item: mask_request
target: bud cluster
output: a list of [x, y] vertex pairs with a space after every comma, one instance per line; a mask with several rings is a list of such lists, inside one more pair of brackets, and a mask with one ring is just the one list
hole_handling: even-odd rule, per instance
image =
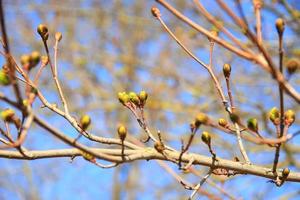
[[130, 93], [123, 92], [119, 92], [118, 94], [118, 98], [121, 104], [122, 103], [123, 105], [127, 105], [128, 103], [132, 103], [137, 106], [140, 107], [144, 106], [148, 97], [148, 96], [147, 92], [143, 91], [140, 91], [139, 95], [134, 92], [128, 92]]
[[20, 59], [21, 65], [22, 63], [23, 68], [27, 69], [28, 71], [35, 67], [40, 61], [41, 59], [40, 53], [36, 51], [34, 51], [30, 54], [23, 54]]

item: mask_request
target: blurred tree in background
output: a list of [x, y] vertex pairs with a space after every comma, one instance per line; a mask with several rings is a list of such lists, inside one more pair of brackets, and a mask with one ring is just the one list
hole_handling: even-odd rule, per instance
[[[216, 90], [211, 78], [205, 69], [187, 55], [167, 33], [152, 15], [150, 10], [153, 5], [158, 7], [165, 22], [182, 43], [190, 49], [205, 63], [209, 63], [209, 55], [210, 43], [209, 39], [177, 18], [170, 12], [154, 1], [136, 1], [72, 0], [60, 1], [56, 0], [26, 1], [17, 0], [11, 1], [3, 0], [6, 28], [11, 53], [19, 65], [22, 55], [36, 51], [45, 56], [44, 44], [36, 30], [39, 24], [46, 24], [49, 31], [48, 43], [51, 57], [54, 57], [55, 32], [62, 32], [62, 38], [58, 46], [58, 75], [69, 109], [70, 115], [79, 121], [81, 116], [88, 113], [92, 122], [88, 130], [95, 135], [110, 138], [118, 138], [117, 129], [120, 124], [125, 124], [129, 133], [126, 139], [136, 144], [147, 137], [130, 111], [118, 101], [118, 92], [147, 90], [148, 97], [144, 112], [151, 132], [156, 133], [159, 129], [163, 142], [181, 152], [181, 138], [186, 144], [190, 136], [190, 124], [198, 113], [206, 113], [210, 120], [217, 124], [220, 117], [230, 121]], [[179, 170], [175, 163], [160, 161], [136, 161], [119, 165], [110, 169], [102, 169], [79, 157], [50, 158], [31, 161], [11, 160], [2, 152], [7, 150], [0, 150], [1, 177], [0, 182], [0, 199], [187, 199], [191, 192], [183, 187], [177, 176], [190, 183], [197, 184], [206, 173], [209, 168], [199, 165], [193, 166], [193, 170]], [[228, 62], [231, 66], [231, 85], [235, 106], [239, 111], [239, 117], [245, 122], [250, 118], [256, 118], [259, 124], [260, 134], [266, 138], [277, 138], [274, 125], [268, 120], [268, 112], [273, 107], [279, 107], [278, 83], [268, 72], [255, 63], [240, 57], [216, 43], [213, 54], [213, 64], [216, 77], [220, 81], [227, 98], [226, 83], [223, 73], [223, 65]], [[278, 67], [278, 36], [274, 22], [279, 16], [286, 22], [283, 40], [284, 54], [283, 58], [284, 74], [296, 91], [300, 92], [300, 72], [288, 73], [287, 67], [292, 61], [298, 65], [300, 61], [300, 48], [298, 39], [300, 35], [300, 6], [297, 0], [264, 0], [261, 10], [261, 18], [263, 45]], [[300, 192], [297, 183], [287, 181], [279, 188], [265, 178], [249, 175], [237, 175], [228, 177], [223, 175], [212, 175], [199, 191], [202, 199], [298, 199]], [[235, 136], [212, 126], [201, 126], [199, 130], [211, 132], [212, 148], [219, 158], [232, 160], [236, 157], [242, 160]], [[215, 18], [221, 25], [225, 27], [246, 47], [258, 54], [258, 50], [220, 6], [217, 1], [204, 0], [200, 2]], [[69, 148], [70, 146], [55, 138], [44, 129], [34, 124], [29, 130], [23, 145], [30, 150], [44, 150]], [[76, 138], [78, 133], [67, 120], [45, 107], [37, 97], [31, 107], [40, 117], [69, 137]], [[275, 149], [273, 145], [258, 144], [243, 139], [244, 146], [252, 163], [272, 169]], [[172, 6], [209, 31], [217, 29], [204, 16], [196, 1], [169, 0]], [[294, 172], [299, 171], [299, 137], [294, 137], [281, 147], [278, 169], [287, 167]], [[38, 88], [50, 103], [63, 110], [59, 95], [53, 80], [50, 67], [48, 65], [42, 73], [39, 82]], [[252, 31], [257, 29], [253, 1], [225, 0], [226, 5], [238, 16], [244, 15]], [[289, 130], [290, 134], [299, 132], [299, 101], [285, 94], [285, 107], [296, 112], [296, 120]], [[211, 157], [207, 147], [201, 140], [200, 133], [196, 134], [188, 151]], [[77, 141], [90, 147], [103, 148], [108, 146], [82, 137]], [[1, 93], [15, 101], [12, 87], [1, 87]], [[7, 102], [1, 101], [1, 110], [12, 107]], [[25, 97], [25, 84], [18, 80], [24, 99]], [[219, 37], [230, 42], [229, 37], [220, 30]], [[39, 70], [37, 66], [31, 73], [32, 77]], [[153, 141], [143, 144], [153, 148]], [[6, 61], [2, 55], [0, 61], [4, 65]], [[121, 149], [116, 145], [108, 148]], [[1, 122], [1, 128], [5, 128], [5, 123]], [[251, 137], [250, 133], [242, 133]]]

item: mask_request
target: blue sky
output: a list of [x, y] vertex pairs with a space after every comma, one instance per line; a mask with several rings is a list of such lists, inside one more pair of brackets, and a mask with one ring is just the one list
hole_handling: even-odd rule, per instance
[[[126, 164], [116, 169], [101, 169], [92, 165], [81, 158], [77, 158], [71, 163], [69, 158], [59, 158], [55, 159], [46, 159], [31, 161], [24, 161], [0, 159], [0, 173], [2, 181], [0, 181], [0, 199], [27, 199], [23, 195], [16, 192], [16, 186], [25, 190], [33, 189], [37, 191], [39, 197], [46, 200], [55, 199], [61, 200], [68, 199], [112, 199], [112, 188], [114, 179], [125, 184], [129, 176], [135, 175], [141, 180], [139, 184], [147, 188], [143, 190], [137, 190], [136, 199], [156, 199], [157, 191], [166, 190], [165, 199], [174, 199], [178, 193], [187, 197], [191, 191], [186, 191], [178, 184], [175, 191], [167, 187], [176, 181], [168, 174], [154, 161], [137, 161], [134, 165]], [[255, 193], [260, 200], [260, 193], [268, 192], [264, 199], [277, 199], [277, 197], [289, 192], [299, 191], [299, 185], [294, 183], [287, 183], [280, 188], [275, 187], [272, 183], [267, 183], [267, 179], [251, 176], [238, 176], [225, 182], [224, 188], [233, 191], [233, 195], [247, 199], [252, 199]], [[39, 15], [25, 2], [19, 9], [8, 2], [6, 13], [8, 31], [13, 32], [11, 39], [12, 49], [18, 53], [31, 51], [32, 47], [25, 43], [17, 47], [13, 45], [20, 42], [17, 38], [22, 34], [13, 23], [18, 12], [30, 19], [28, 26], [28, 35], [38, 37], [35, 32], [37, 25], [43, 22]], [[28, 136], [28, 144], [31, 148], [42, 149], [67, 148], [68, 146], [56, 140], [48, 133], [36, 126]], [[164, 34], [156, 39], [157, 41], [147, 41], [139, 47], [142, 54], [154, 56], [160, 47], [160, 41], [166, 41], [170, 37]], [[76, 131], [59, 117], [43, 115], [44, 119], [56, 125], [69, 136], [76, 137]], [[106, 69], [94, 63], [89, 66], [96, 76], [108, 85], [114, 78]], [[253, 101], [259, 101], [270, 108], [278, 104], [270, 97], [260, 96], [260, 93], [253, 92]], [[264, 157], [273, 156], [273, 152], [266, 151], [258, 155], [252, 153], [249, 157], [259, 163], [266, 164]], [[180, 124], [169, 130], [175, 134], [181, 135], [188, 132], [188, 121], [184, 126]], [[95, 128], [109, 130], [102, 120], [104, 116], [101, 110], [90, 114], [99, 117], [100, 123], [94, 124]], [[273, 22], [276, 18], [265, 11], [265, 18], [263, 22], [269, 29], [274, 31]], [[189, 92], [183, 92], [178, 99], [190, 105], [196, 101]], [[234, 64], [243, 66], [245, 73], [252, 72], [258, 68], [246, 67], [250, 63], [236, 59]], [[93, 40], [97, 38], [97, 32], [89, 32], [89, 37], [85, 40], [81, 38], [81, 44], [91, 44]], [[66, 61], [60, 61], [61, 71], [69, 71], [73, 67]], [[196, 71], [199, 67], [193, 61], [187, 59], [183, 62]], [[45, 91], [48, 100], [56, 101], [58, 97], [51, 91]], [[235, 90], [247, 94], [249, 86], [237, 85]], [[139, 73], [144, 79], [151, 78], [147, 71], [141, 66]], [[208, 58], [204, 49], [200, 49], [197, 53], [205, 62]], [[106, 44], [102, 50], [107, 52], [116, 53], [117, 50]], [[193, 150], [209, 155], [205, 146], [193, 148]], [[218, 154], [229, 158], [230, 153], [223, 153], [222, 147], [215, 147]], [[89, 9], [92, 5], [87, 1], [81, 1], [81, 9]], [[209, 5], [208, 9], [217, 12], [215, 6], [206, 0], [204, 4]], [[276, 40], [276, 35], [269, 33], [264, 33], [269, 40]], [[46, 13], [46, 19], [50, 24], [54, 13]], [[188, 176], [189, 181], [195, 183], [199, 181], [197, 177]], [[79, 83], [75, 81], [70, 81], [71, 88], [77, 88]], [[121, 195], [121, 199], [129, 199], [128, 194], [124, 191]], [[1, 91], [7, 94], [11, 93], [10, 89], [1, 87]], [[269, 83], [264, 87], [276, 90], [276, 86]], [[224, 139], [235, 142], [235, 138], [225, 135]], [[181, 174], [177, 166], [169, 164], [177, 173]], [[45, 2], [41, 0], [32, 2], [43, 6]], [[166, 114], [170, 121], [174, 117], [173, 113]], [[242, 110], [252, 109], [241, 103]], [[115, 69], [122, 68], [122, 62], [115, 65]], [[251, 4], [248, 0], [244, 7], [245, 11]], [[3, 181], [10, 184], [9, 188], [2, 186]], [[159, 27], [158, 21], [153, 20], [153, 26]], [[136, 91], [142, 89], [142, 85], [136, 85]], [[143, 16], [152, 19], [150, 15], [143, 12]], [[181, 144], [178, 142], [173, 144], [179, 149]], [[115, 179], [115, 170], [121, 170]], [[64, 27], [57, 27], [64, 34]], [[185, 12], [189, 16], [194, 16], [194, 13]], [[0, 108], [8, 107], [1, 102]], [[293, 33], [287, 29], [286, 36]], [[296, 138], [293, 143], [298, 143], [300, 138]], [[292, 129], [298, 131], [299, 124]], [[201, 166], [197, 168], [203, 170], [207, 170]], [[113, 35], [117, 30], [112, 30], [111, 34]], [[1, 56], [0, 63], [5, 62]], [[123, 1], [129, 4], [134, 1]], [[184, 71], [182, 67], [182, 73], [189, 73]], [[202, 187], [212, 189], [205, 185]], [[85, 24], [84, 19], [80, 23]], [[171, 79], [170, 85], [174, 84]], [[222, 58], [225, 62], [227, 58]], [[296, 89], [300, 89], [299, 84]]]

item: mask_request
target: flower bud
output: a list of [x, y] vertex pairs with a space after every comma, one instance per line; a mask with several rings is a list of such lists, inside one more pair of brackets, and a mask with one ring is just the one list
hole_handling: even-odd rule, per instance
[[89, 161], [91, 161], [95, 160], [95, 157], [89, 153], [82, 151], [81, 150], [81, 154], [83, 158]]
[[273, 107], [269, 112], [269, 118], [273, 123], [275, 125], [279, 125], [280, 123], [280, 114], [279, 110], [275, 107]]
[[295, 73], [297, 70], [298, 69], [300, 69], [300, 61], [297, 59], [291, 59], [287, 62], [286, 67], [287, 71], [290, 75]]
[[291, 126], [295, 120], [295, 112], [292, 110], [291, 109], [287, 110], [284, 114], [284, 118], [285, 122], [286, 125]]
[[201, 136], [202, 141], [206, 144], [209, 145], [210, 145], [211, 141], [211, 137], [209, 133], [205, 131], [204, 131]]
[[12, 121], [15, 114], [15, 111], [11, 109], [6, 109], [1, 112], [1, 117], [4, 121], [9, 122], [11, 122]]
[[154, 145], [154, 148], [160, 153], [162, 153], [165, 149], [165, 148], [164, 144], [160, 141], [156, 141]]
[[155, 17], [160, 17], [161, 15], [160, 10], [156, 7], [152, 7], [151, 10], [152, 15]]
[[140, 102], [139, 98], [135, 92], [131, 92], [130, 91], [129, 96], [130, 101], [136, 105], [139, 105], [140, 103]]
[[146, 91], [141, 91], [139, 94], [139, 99], [142, 105], [143, 104], [144, 105], [147, 99], [148, 95]]
[[197, 115], [195, 119], [195, 123], [194, 123], [196, 127], [198, 127], [202, 124], [206, 124], [207, 123], [209, 119], [207, 115], [204, 113], [201, 113], [197, 114]]
[[281, 35], [283, 34], [285, 27], [285, 23], [283, 19], [282, 18], [278, 18], [275, 23], [278, 34]]
[[27, 54], [23, 54], [20, 59], [20, 61], [23, 67], [24, 66], [30, 65], [31, 61], [31, 56]]
[[22, 100], [23, 106], [27, 107], [29, 105], [29, 101], [26, 99], [25, 99], [23, 101]]
[[[210, 33], [212, 36], [217, 37], [219, 33], [217, 30], [211, 30]], [[208, 36], [208, 40], [211, 42], [213, 42], [213, 39], [209, 37]]]
[[227, 119], [226, 121], [224, 118], [220, 118], [218, 121], [218, 124], [223, 127], [227, 127], [228, 125]]
[[223, 73], [225, 78], [229, 78], [231, 73], [231, 65], [226, 63], [226, 64], [223, 65]]
[[129, 99], [130, 100], [128, 95], [124, 92], [119, 92], [118, 94], [118, 98], [121, 104], [122, 103], [124, 106], [128, 101], [129, 103]]
[[288, 176], [290, 172], [289, 168], [284, 168], [282, 172], [282, 176], [285, 178], [288, 177]]
[[46, 41], [48, 39], [49, 35], [47, 26], [43, 24], [40, 24], [37, 29], [37, 31], [43, 40]]
[[258, 130], [258, 123], [256, 118], [249, 118], [247, 121], [247, 125], [248, 129], [253, 130], [251, 131], [257, 132]]
[[91, 119], [90, 116], [85, 114], [86, 115], [83, 115], [80, 119], [80, 126], [84, 131], [88, 128], [91, 123]]
[[232, 112], [231, 114], [230, 112], [229, 118], [230, 116], [230, 120], [234, 123], [239, 123], [240, 119], [238, 114], [236, 112]]
[[48, 56], [41, 56], [41, 61], [44, 66], [46, 66], [49, 62]]
[[8, 75], [5, 71], [6, 70], [1, 69], [0, 72], [0, 84], [4, 86], [6, 86], [10, 84], [11, 83], [10, 79]]
[[122, 142], [123, 141], [124, 141], [127, 135], [127, 130], [125, 126], [121, 125], [119, 126], [117, 132], [118, 130], [118, 135]]
[[41, 58], [40, 53], [37, 51], [33, 51], [30, 56], [31, 56], [31, 60], [35, 65], [39, 63]]
[[61, 41], [62, 37], [62, 33], [60, 32], [56, 32], [55, 36], [55, 40], [59, 41], [57, 42]]

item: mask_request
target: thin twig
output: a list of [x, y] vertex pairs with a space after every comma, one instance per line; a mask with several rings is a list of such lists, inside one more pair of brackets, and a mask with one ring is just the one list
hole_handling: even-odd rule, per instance
[[234, 124], [236, 131], [237, 139], [240, 151], [243, 157], [247, 164], [250, 164], [251, 163], [244, 148], [241, 137], [240, 128], [238, 124], [239, 123], [234, 123]]
[[197, 192], [200, 188], [205, 182], [209, 177], [211, 175], [212, 171], [212, 169], [210, 169], [207, 173], [202, 179], [199, 184], [197, 184], [194, 190], [190, 196], [189, 196], [188, 200], [192, 200]]
[[255, 10], [256, 22], [256, 27], [257, 39], [258, 43], [262, 44], [262, 34], [261, 17], [261, 11], [260, 13], [262, 5], [262, 0], [253, 0], [254, 10]]
[[[285, 124], [284, 126], [284, 98], [282, 86], [279, 83], [278, 87], [279, 91], [279, 100], [280, 112], [280, 116], [279, 133], [278, 138], [283, 136]], [[279, 49], [278, 47], [279, 55], [279, 70], [282, 74], [283, 70], [283, 52], [284, 54], [283, 47], [283, 33], [279, 34]], [[277, 176], [276, 172], [277, 166], [279, 160], [281, 143], [280, 142], [276, 148], [274, 160], [273, 165], [273, 171], [275, 176]]]
[[22, 104], [22, 99], [20, 90], [17, 82], [15, 76], [15, 69], [12, 63], [10, 54], [9, 43], [6, 30], [5, 19], [3, 6], [3, 2], [4, 1], [0, 0], [0, 19], [2, 35], [3, 41], [6, 60], [8, 66], [9, 72], [8, 72], [10, 80], [11, 80], [16, 97], [19, 104]]

